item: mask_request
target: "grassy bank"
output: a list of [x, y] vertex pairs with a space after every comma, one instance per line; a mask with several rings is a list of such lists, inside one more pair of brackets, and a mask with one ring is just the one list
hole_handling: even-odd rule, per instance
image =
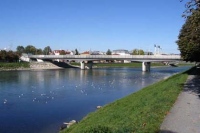
[[64, 133], [134, 133], [152, 133], [159, 132], [159, 128], [164, 118], [176, 100], [187, 78], [188, 74], [186, 72], [184, 73], [178, 74], [149, 86], [139, 91], [105, 106], [95, 112], [89, 114], [81, 121], [77, 124], [72, 126], [68, 129], [61, 132]]
[[0, 65], [0, 69], [6, 70], [7, 69], [13, 69], [26, 68], [30, 68], [30, 64], [26, 62], [19, 62], [21, 63], [17, 62], [11, 63], [1, 62]]

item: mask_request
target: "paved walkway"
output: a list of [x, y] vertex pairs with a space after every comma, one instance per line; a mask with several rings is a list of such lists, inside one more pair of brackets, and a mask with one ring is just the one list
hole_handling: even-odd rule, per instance
[[194, 75], [189, 75], [189, 76], [183, 90], [179, 96], [176, 102], [170, 112], [166, 117], [160, 128], [160, 133], [200, 133], [200, 76]]

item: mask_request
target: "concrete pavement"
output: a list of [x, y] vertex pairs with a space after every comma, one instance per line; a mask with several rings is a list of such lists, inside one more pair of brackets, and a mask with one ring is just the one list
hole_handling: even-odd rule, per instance
[[190, 75], [189, 76], [183, 90], [180, 95], [179, 95], [177, 100], [172, 108], [169, 113], [164, 120], [160, 128], [160, 133], [200, 133], [200, 76], [194, 74]]

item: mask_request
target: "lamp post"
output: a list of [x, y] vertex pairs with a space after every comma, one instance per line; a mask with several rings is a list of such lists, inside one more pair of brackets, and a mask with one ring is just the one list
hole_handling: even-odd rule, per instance
[[154, 55], [158, 54], [157, 53], [157, 47], [154, 43]]
[[160, 46], [157, 46], [158, 50], [158, 56], [160, 53]]
[[160, 54], [162, 54], [162, 48], [160, 48]]

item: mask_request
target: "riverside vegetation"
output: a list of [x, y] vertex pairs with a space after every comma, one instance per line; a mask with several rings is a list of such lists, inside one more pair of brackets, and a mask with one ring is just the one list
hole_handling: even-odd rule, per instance
[[61, 133], [134, 133], [152, 133], [159, 132], [159, 128], [165, 117], [168, 113], [170, 109], [173, 105], [182, 89], [185, 82], [188, 76], [192, 69], [187, 71], [170, 77], [147, 87], [146, 87], [139, 91], [121, 99], [120, 99], [101, 108], [96, 111], [89, 114], [78, 123], [65, 130], [61, 131]]
[[30, 68], [30, 63], [24, 62], [14, 62], [8, 63], [4, 62], [0, 62], [0, 70], [14, 70], [19, 69]]

